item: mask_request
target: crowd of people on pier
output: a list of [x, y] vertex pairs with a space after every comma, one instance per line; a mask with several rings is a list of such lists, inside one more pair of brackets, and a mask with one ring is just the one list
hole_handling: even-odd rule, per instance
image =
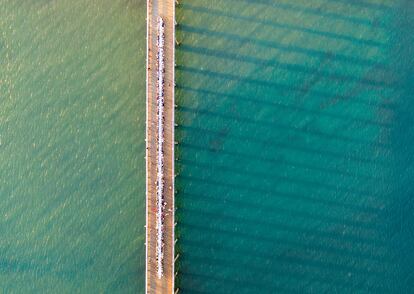
[[157, 198], [157, 211], [156, 216], [157, 222], [156, 226], [157, 232], [157, 242], [156, 246], [157, 254], [156, 253], [157, 261], [157, 272], [158, 278], [162, 278], [163, 274], [164, 241], [164, 212], [166, 204], [164, 197], [164, 153], [163, 149], [164, 141], [164, 76], [165, 69], [164, 58], [164, 46], [165, 38], [164, 31], [165, 25], [163, 20], [160, 16], [158, 19], [157, 52], [157, 120], [158, 124], [157, 139], [157, 180], [156, 184]]

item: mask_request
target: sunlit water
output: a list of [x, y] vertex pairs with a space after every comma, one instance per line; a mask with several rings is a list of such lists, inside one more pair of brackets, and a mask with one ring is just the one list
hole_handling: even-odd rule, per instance
[[[177, 218], [178, 286], [182, 293], [409, 293], [414, 283], [413, 190], [414, 174], [413, 61], [414, 43], [412, 35], [414, 9], [412, 2], [400, 0], [347, 1], [343, 0], [240, 0], [181, 0], [177, 12], [177, 37], [182, 44], [177, 49], [177, 174]], [[129, 0], [48, 1], [0, 0], [0, 293], [98, 293], [102, 292], [139, 293], [144, 290], [144, 210], [145, 180], [144, 145], [145, 111], [145, 2]]]
[[177, 13], [177, 37], [181, 44], [177, 49], [177, 130], [177, 188], [178, 286], [183, 293], [410, 293], [414, 284], [414, 212], [414, 143], [413, 51], [414, 5], [413, 1], [385, 0], [356, 1], [336, 0], [224, 0], [181, 0]]
[[145, 109], [145, 1], [109, 0], [58, 0], [52, 1], [0, 0], [0, 293], [142, 293], [144, 284], [145, 163], [144, 159]]

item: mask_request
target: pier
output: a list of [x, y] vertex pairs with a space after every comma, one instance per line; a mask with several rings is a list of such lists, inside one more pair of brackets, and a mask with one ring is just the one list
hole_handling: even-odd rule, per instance
[[174, 278], [175, 274], [174, 263], [175, 258], [174, 245], [175, 241], [174, 230], [174, 135], [174, 80], [175, 12], [175, 0], [147, 0], [147, 43], [146, 106], [146, 234], [146, 293], [174, 293]]

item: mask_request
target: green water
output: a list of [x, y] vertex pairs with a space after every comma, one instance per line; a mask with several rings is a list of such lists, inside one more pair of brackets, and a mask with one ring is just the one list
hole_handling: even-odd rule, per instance
[[145, 158], [145, 1], [109, 0], [54, 0], [0, 0], [0, 250], [0, 293], [142, 293], [144, 288]]
[[[177, 37], [182, 43], [177, 49], [177, 155], [177, 249], [179, 253], [177, 286], [186, 293], [410, 293], [414, 284], [414, 212], [414, 131], [413, 127], [414, 41], [412, 35], [414, 9], [412, 1], [279, 0], [181, 0], [177, 12]], [[144, 288], [145, 163], [144, 158], [145, 100], [145, 0], [56, 1], [0, 0], [0, 289], [2, 293], [142, 293]]]
[[394, 0], [347, 1], [343, 0], [227, 0], [223, 1], [181, 0], [177, 12], [177, 37], [181, 43], [176, 52], [177, 142], [177, 228], [179, 260], [177, 285], [183, 293], [411, 293], [414, 285], [414, 212], [414, 145], [413, 54], [414, 2]]

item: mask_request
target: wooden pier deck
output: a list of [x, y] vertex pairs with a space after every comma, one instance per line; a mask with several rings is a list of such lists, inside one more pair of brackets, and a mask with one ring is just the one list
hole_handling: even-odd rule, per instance
[[[175, 16], [175, 0], [147, 0], [147, 69], [146, 114], [147, 118], [146, 123], [146, 287], [146, 293], [174, 293], [174, 239], [174, 163], [174, 76]], [[165, 22], [165, 76], [164, 93], [165, 101], [164, 112], [165, 116], [164, 125], [165, 134], [164, 149], [164, 178], [165, 182], [164, 191], [165, 206], [163, 276], [159, 278], [157, 274], [156, 244], [157, 240], [156, 221], [157, 197], [156, 188], [157, 168], [157, 101], [157, 22], [159, 15]]]

